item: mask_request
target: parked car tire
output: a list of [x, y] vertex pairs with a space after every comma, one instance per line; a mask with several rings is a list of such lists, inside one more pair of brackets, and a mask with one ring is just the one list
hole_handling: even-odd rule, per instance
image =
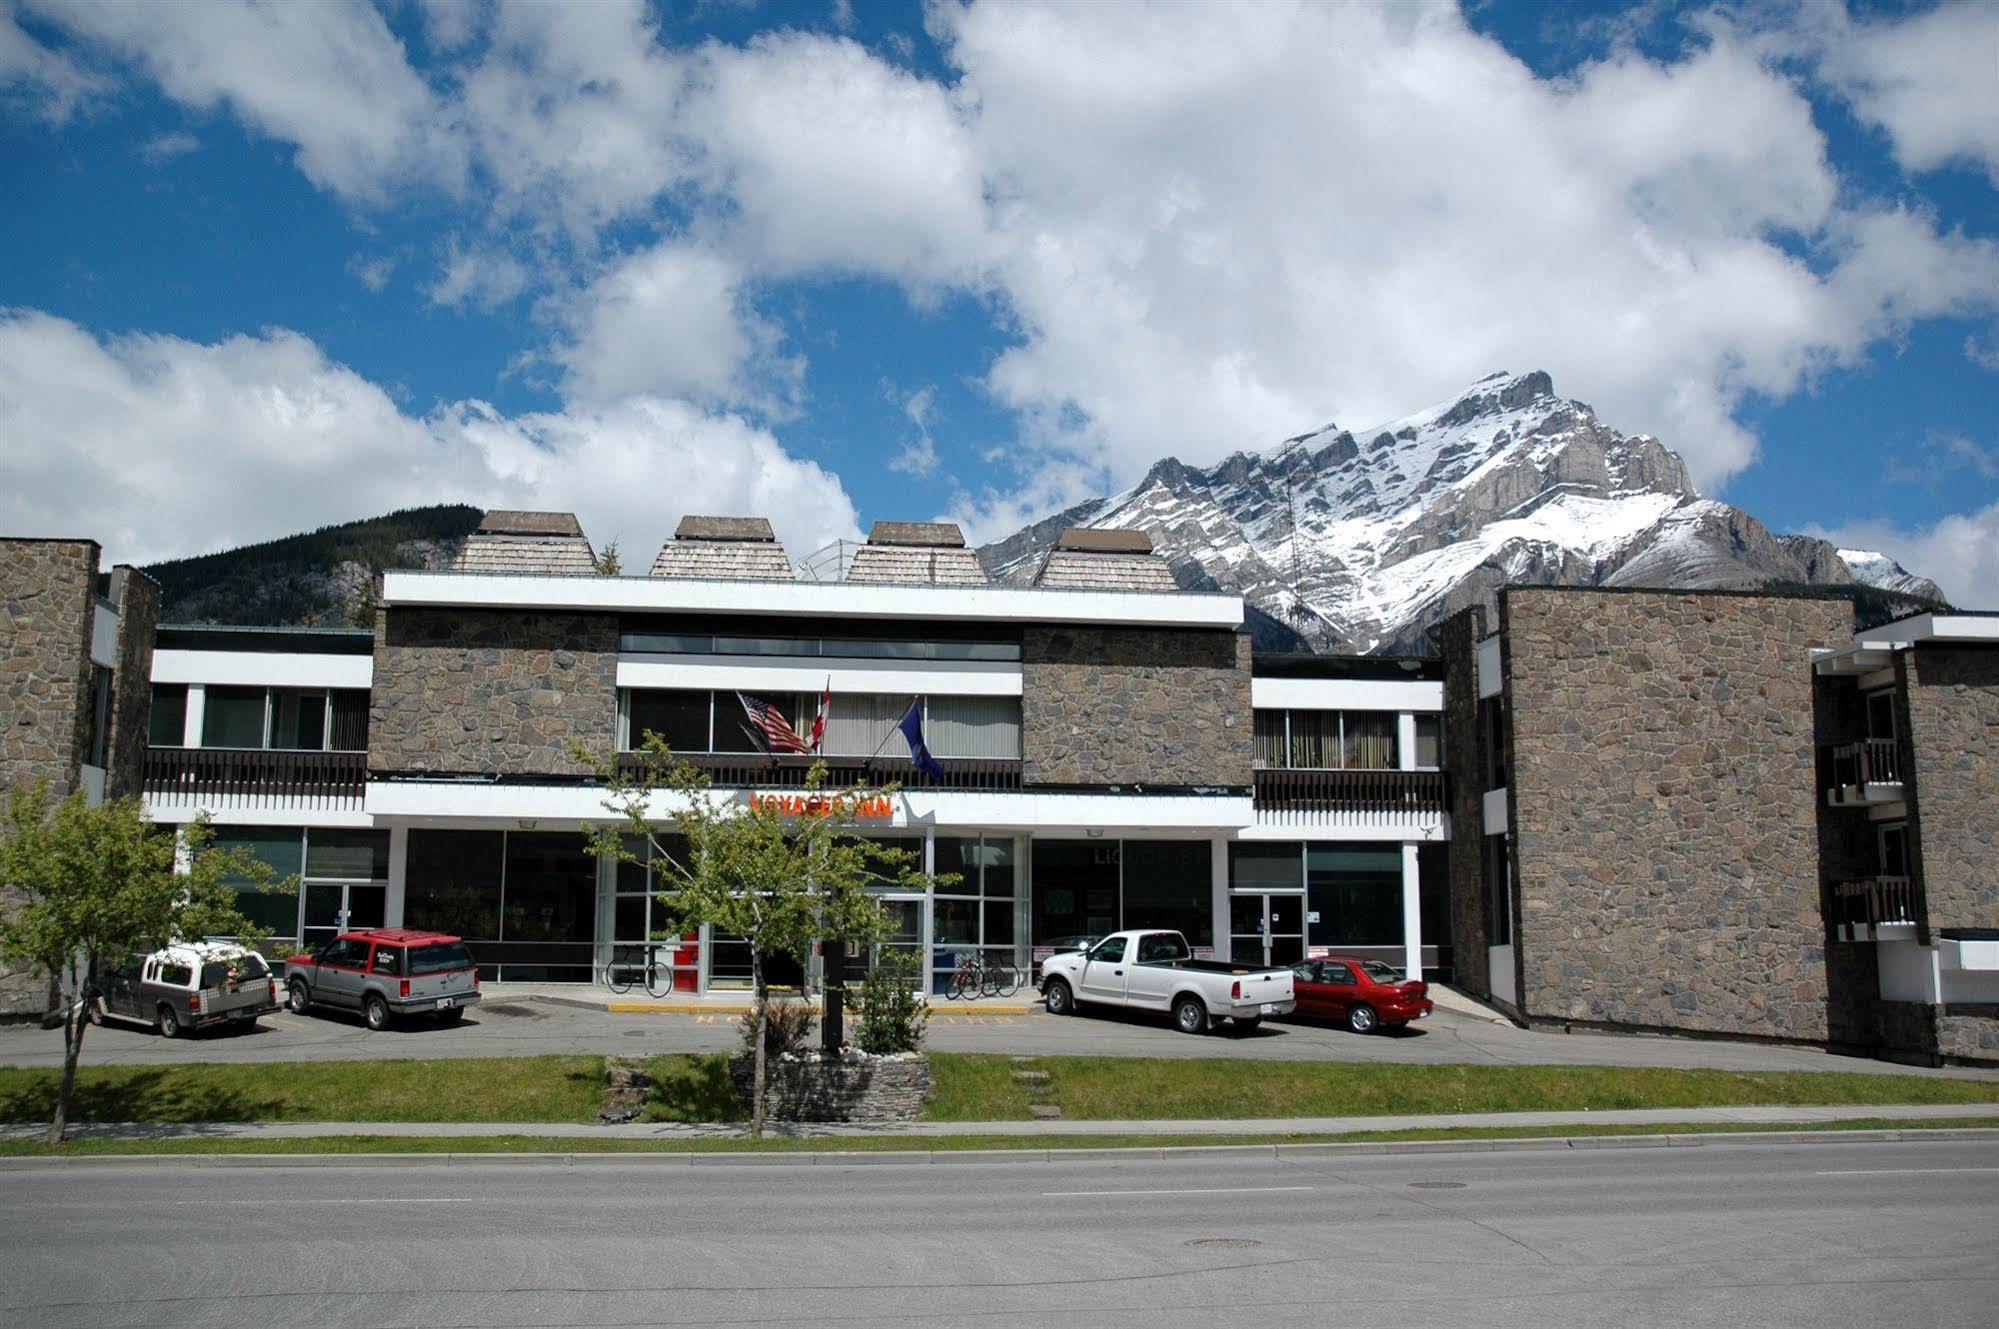
[[169, 1039], [180, 1037], [183, 1027], [177, 1014], [171, 1005], [162, 1003], [156, 1010], [155, 1023], [156, 1029], [161, 1036]]
[[1377, 1013], [1370, 1005], [1358, 1004], [1349, 1009], [1347, 1020], [1348, 1026], [1351, 1031], [1358, 1034], [1368, 1034], [1376, 1031], [1380, 1025]]
[[371, 994], [364, 1000], [364, 1017], [368, 1028], [376, 1032], [387, 1028], [390, 1022], [390, 1012], [386, 1001], [378, 995]]
[[1239, 1033], [1250, 1033], [1258, 1030], [1263, 1022], [1262, 1017], [1246, 1018], [1238, 1017], [1233, 1021]]
[[306, 1014], [311, 1004], [309, 989], [306, 983], [300, 979], [294, 979], [289, 982], [287, 989], [287, 1009], [296, 1014]]
[[1052, 1015], [1074, 1015], [1076, 1008], [1076, 1004], [1071, 989], [1066, 981], [1058, 978], [1052, 978], [1046, 981], [1043, 994], [1047, 1012]]
[[1197, 1035], [1207, 1032], [1209, 1017], [1204, 1005], [1197, 997], [1183, 997], [1174, 1004], [1173, 1015], [1176, 1026], [1184, 1033]]

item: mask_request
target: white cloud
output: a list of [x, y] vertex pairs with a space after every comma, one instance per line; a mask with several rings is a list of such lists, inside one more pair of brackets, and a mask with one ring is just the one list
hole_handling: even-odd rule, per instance
[[435, 305], [457, 309], [468, 305], [489, 312], [513, 300], [527, 289], [530, 277], [527, 267], [505, 249], [492, 244], [467, 244], [454, 235], [446, 243], [441, 269], [434, 281], [424, 287], [424, 293]]
[[900, 408], [917, 432], [915, 437], [904, 442], [897, 455], [888, 463], [889, 469], [918, 478], [928, 477], [938, 468], [939, 460], [929, 429], [935, 406], [935, 387], [927, 385], [900, 398]]
[[1820, 532], [1843, 548], [1880, 549], [1915, 574], [1933, 579], [1953, 604], [1967, 609], [1999, 609], [1999, 521], [1999, 502], [1973, 512], [1947, 515], [1929, 526], [1908, 527], [1882, 520], [1853, 523], [1832, 531]]
[[0, 4], [0, 92], [27, 101], [41, 118], [58, 125], [65, 122], [115, 87], [114, 80], [66, 55], [47, 47], [19, 25], [13, 3]]
[[421, 173], [433, 184], [454, 172], [440, 129], [438, 107], [379, 13], [361, 0], [325, 0], [310, 4], [260, 4], [245, 0], [217, 0], [201, 5], [115, 3], [111, 0], [27, 0], [41, 16], [142, 66], [168, 96], [185, 105], [205, 109], [226, 106], [253, 129], [296, 146], [298, 167], [315, 182], [339, 193], [372, 199]]
[[378, 293], [385, 289], [399, 261], [394, 255], [379, 255], [371, 259], [358, 254], [351, 258], [346, 270], [371, 292]]
[[141, 158], [150, 166], [159, 167], [199, 148], [200, 140], [192, 134], [180, 132], [168, 132], [152, 136], [140, 145], [138, 151]]
[[67, 320], [31, 310], [0, 312], [0, 528], [18, 535], [90, 533], [117, 559], [143, 562], [228, 547], [417, 504], [448, 502], [574, 510], [599, 542], [619, 535], [634, 559], [645, 542], [663, 540], [683, 511], [767, 513], [795, 551], [859, 536], [854, 507], [835, 476], [786, 452], [769, 433], [734, 417], [707, 414], [683, 402], [636, 396], [598, 408], [507, 416], [476, 400], [444, 404], [422, 416], [407, 414], [377, 385], [329, 359], [310, 340], [283, 329], [204, 344], [159, 335], [100, 340]]
[[625, 260], [590, 285], [573, 304], [569, 340], [554, 352], [564, 369], [563, 390], [570, 399], [597, 402], [641, 392], [685, 397], [704, 402], [754, 405], [768, 413], [783, 414], [795, 397], [802, 367], [778, 355], [779, 331], [754, 312], [741, 288], [743, 277], [730, 262], [708, 250], [670, 241]]
[[1828, 5], [1812, 16], [1825, 25], [1817, 72], [1850, 100], [1858, 117], [1887, 131], [1898, 163], [1918, 172], [1963, 162], [1981, 168], [1999, 184], [1999, 55], [1999, 6], [1974, 2], [1941, 4], [1928, 12], [1897, 21], [1851, 23], [1843, 12]]

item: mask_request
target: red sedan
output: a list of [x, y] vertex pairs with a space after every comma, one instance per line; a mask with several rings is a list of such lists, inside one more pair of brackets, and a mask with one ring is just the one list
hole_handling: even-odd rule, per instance
[[1384, 1025], [1401, 1025], [1430, 1016], [1433, 1008], [1424, 981], [1405, 981], [1401, 972], [1377, 960], [1348, 957], [1331, 957], [1295, 966], [1294, 975], [1296, 1014], [1342, 1021], [1355, 1033], [1369, 1033]]

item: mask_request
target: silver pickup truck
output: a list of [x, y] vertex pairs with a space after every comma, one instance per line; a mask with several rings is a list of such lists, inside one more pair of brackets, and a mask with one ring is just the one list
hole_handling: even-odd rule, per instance
[[175, 943], [146, 956], [134, 956], [100, 970], [93, 980], [95, 994], [88, 1012], [95, 1023], [110, 1018], [150, 1024], [163, 1036], [176, 1037], [185, 1032], [220, 1024], [247, 1023], [278, 1010], [275, 979], [260, 954], [229, 942]]
[[1290, 1013], [1295, 1005], [1292, 970], [1195, 959], [1182, 933], [1166, 931], [1128, 931], [1111, 934], [1086, 951], [1054, 955], [1043, 962], [1042, 992], [1050, 1014], [1072, 1014], [1085, 1003], [1171, 1012], [1175, 1026], [1188, 1034], [1207, 1032], [1215, 1019], [1230, 1018], [1240, 1030], [1254, 1029], [1265, 1017]]

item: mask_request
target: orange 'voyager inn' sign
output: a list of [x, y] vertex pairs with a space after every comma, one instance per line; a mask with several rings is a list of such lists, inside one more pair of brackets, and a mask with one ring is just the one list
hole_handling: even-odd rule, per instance
[[[752, 807], [758, 810], [773, 810], [784, 814], [823, 817], [837, 815], [844, 800], [819, 795], [752, 794]], [[851, 800], [853, 816], [859, 819], [889, 820], [893, 817], [892, 800], [887, 794]]]

